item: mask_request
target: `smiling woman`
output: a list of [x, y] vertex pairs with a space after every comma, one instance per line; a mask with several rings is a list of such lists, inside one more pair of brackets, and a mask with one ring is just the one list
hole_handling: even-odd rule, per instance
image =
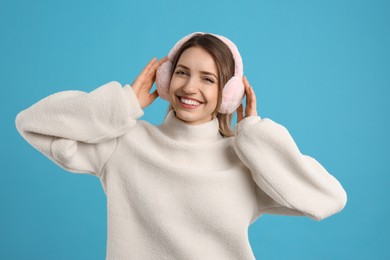
[[[179, 118], [188, 123], [195, 124], [218, 117], [219, 125], [219, 130], [222, 135], [227, 137], [233, 135], [231, 127], [232, 113], [238, 107], [239, 103], [227, 113], [218, 113], [221, 106], [223, 89], [228, 81], [234, 76], [235, 72], [240, 71], [240, 67], [236, 70], [233, 52], [239, 65], [241, 58], [233, 43], [226, 38], [217, 37], [211, 34], [193, 34], [183, 39], [188, 40], [181, 45], [177, 44], [174, 49], [170, 52], [172, 61], [170, 69], [170, 77], [169, 98], [165, 98], [172, 103], [168, 111], [174, 110]], [[183, 109], [179, 110], [175, 109], [176, 104], [186, 104], [185, 101], [179, 102], [181, 97], [187, 98], [187, 100], [196, 99], [197, 96], [208, 95], [198, 99], [204, 103], [197, 106], [182, 106]], [[165, 66], [161, 66], [158, 72], [157, 83], [161, 93], [162, 92], [161, 81], [162, 75], [158, 73]], [[235, 93], [240, 102], [243, 94], [243, 88], [242, 93]], [[199, 108], [193, 113], [189, 113], [185, 109]], [[175, 95], [174, 90], [178, 88], [182, 95]], [[240, 92], [240, 84], [237, 84], [236, 91]], [[164, 98], [164, 93], [160, 94]], [[201, 116], [204, 120], [199, 120]], [[228, 44], [232, 46], [230, 49]]]
[[[348, 198], [341, 184], [317, 160], [301, 153], [286, 128], [270, 119], [262, 119], [257, 115], [255, 94], [243, 72], [242, 60], [235, 45], [225, 37], [213, 34], [195, 33], [187, 36], [178, 42], [166, 57], [160, 60], [152, 59], [131, 85], [112, 81], [88, 93], [80, 91], [64, 91], [50, 95], [16, 115], [16, 129], [29, 143], [62, 168], [74, 173], [87, 173], [98, 177], [107, 196], [107, 259], [255, 259], [248, 238], [248, 227], [265, 213], [308, 217], [315, 220], [322, 220], [342, 210]], [[170, 101], [170, 110], [161, 125], [156, 126], [139, 119], [143, 114], [143, 109], [151, 104], [159, 96]], [[233, 132], [230, 128], [231, 115], [236, 110], [238, 120]], [[157, 81], [157, 90], [150, 94], [151, 87]], [[245, 93], [246, 97], [245, 112], [241, 103]]]
[[[169, 92], [171, 103], [177, 117], [188, 124], [201, 124], [211, 120], [217, 114], [218, 93], [220, 92], [218, 88], [218, 78], [215, 76], [210, 76], [210, 74], [217, 74], [217, 67], [212, 56], [205, 50], [199, 47], [191, 47], [182, 53], [178, 62], [179, 64], [176, 68], [173, 74], [170, 85]], [[208, 75], [203, 72], [201, 71], [207, 71]]]

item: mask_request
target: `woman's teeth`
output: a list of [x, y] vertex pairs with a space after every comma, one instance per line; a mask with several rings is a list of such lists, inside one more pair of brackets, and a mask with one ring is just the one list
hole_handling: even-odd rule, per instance
[[180, 100], [182, 103], [195, 106], [198, 105], [200, 105], [200, 102], [194, 100], [188, 99], [186, 99], [182, 97], [181, 96]]

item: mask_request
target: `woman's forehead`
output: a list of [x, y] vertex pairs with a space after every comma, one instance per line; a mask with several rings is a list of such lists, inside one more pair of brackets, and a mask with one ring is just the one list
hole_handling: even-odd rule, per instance
[[177, 66], [177, 67], [180, 65], [187, 68], [187, 69], [206, 72], [216, 73], [217, 71], [217, 67], [215, 62], [213, 58], [207, 51], [200, 47], [192, 47], [187, 49], [181, 54], [181, 55], [178, 61]]

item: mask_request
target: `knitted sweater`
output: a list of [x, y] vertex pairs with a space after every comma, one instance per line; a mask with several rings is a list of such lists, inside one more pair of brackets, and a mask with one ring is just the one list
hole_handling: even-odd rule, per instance
[[88, 93], [80, 91], [65, 91], [52, 94], [19, 113], [16, 118], [16, 127], [25, 140], [59, 166], [70, 172], [91, 174], [99, 178], [107, 198], [107, 259], [225, 259], [255, 259], [248, 238], [248, 226], [265, 213], [291, 215], [304, 215], [315, 220], [320, 220], [338, 212], [345, 206], [347, 196], [341, 184], [314, 159], [301, 153], [286, 128], [269, 119], [252, 116], [245, 118], [236, 125], [234, 137], [224, 138], [219, 133], [217, 119], [198, 125], [189, 125], [179, 120], [173, 111], [169, 112], [163, 123], [158, 126], [137, 119], [144, 114], [130, 85], [123, 86], [114, 80]]

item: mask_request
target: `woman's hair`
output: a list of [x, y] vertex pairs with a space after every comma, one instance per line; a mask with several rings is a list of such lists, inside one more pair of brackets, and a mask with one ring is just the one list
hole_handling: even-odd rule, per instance
[[[200, 47], [207, 51], [213, 58], [216, 64], [218, 72], [218, 98], [216, 110], [213, 112], [212, 117], [217, 117], [219, 122], [219, 131], [221, 135], [226, 137], [233, 136], [233, 132], [231, 126], [232, 118], [233, 114], [226, 114], [218, 113], [219, 108], [222, 100], [222, 96], [223, 88], [229, 79], [234, 75], [235, 65], [234, 59], [232, 54], [229, 48], [223, 41], [216, 37], [210, 34], [196, 34], [185, 42], [177, 52], [172, 62], [172, 69], [170, 73], [170, 77], [171, 79], [175, 69], [178, 61], [182, 53], [187, 49], [191, 47]], [[172, 104], [171, 106], [170, 104], [168, 112], [169, 111], [173, 110]]]

